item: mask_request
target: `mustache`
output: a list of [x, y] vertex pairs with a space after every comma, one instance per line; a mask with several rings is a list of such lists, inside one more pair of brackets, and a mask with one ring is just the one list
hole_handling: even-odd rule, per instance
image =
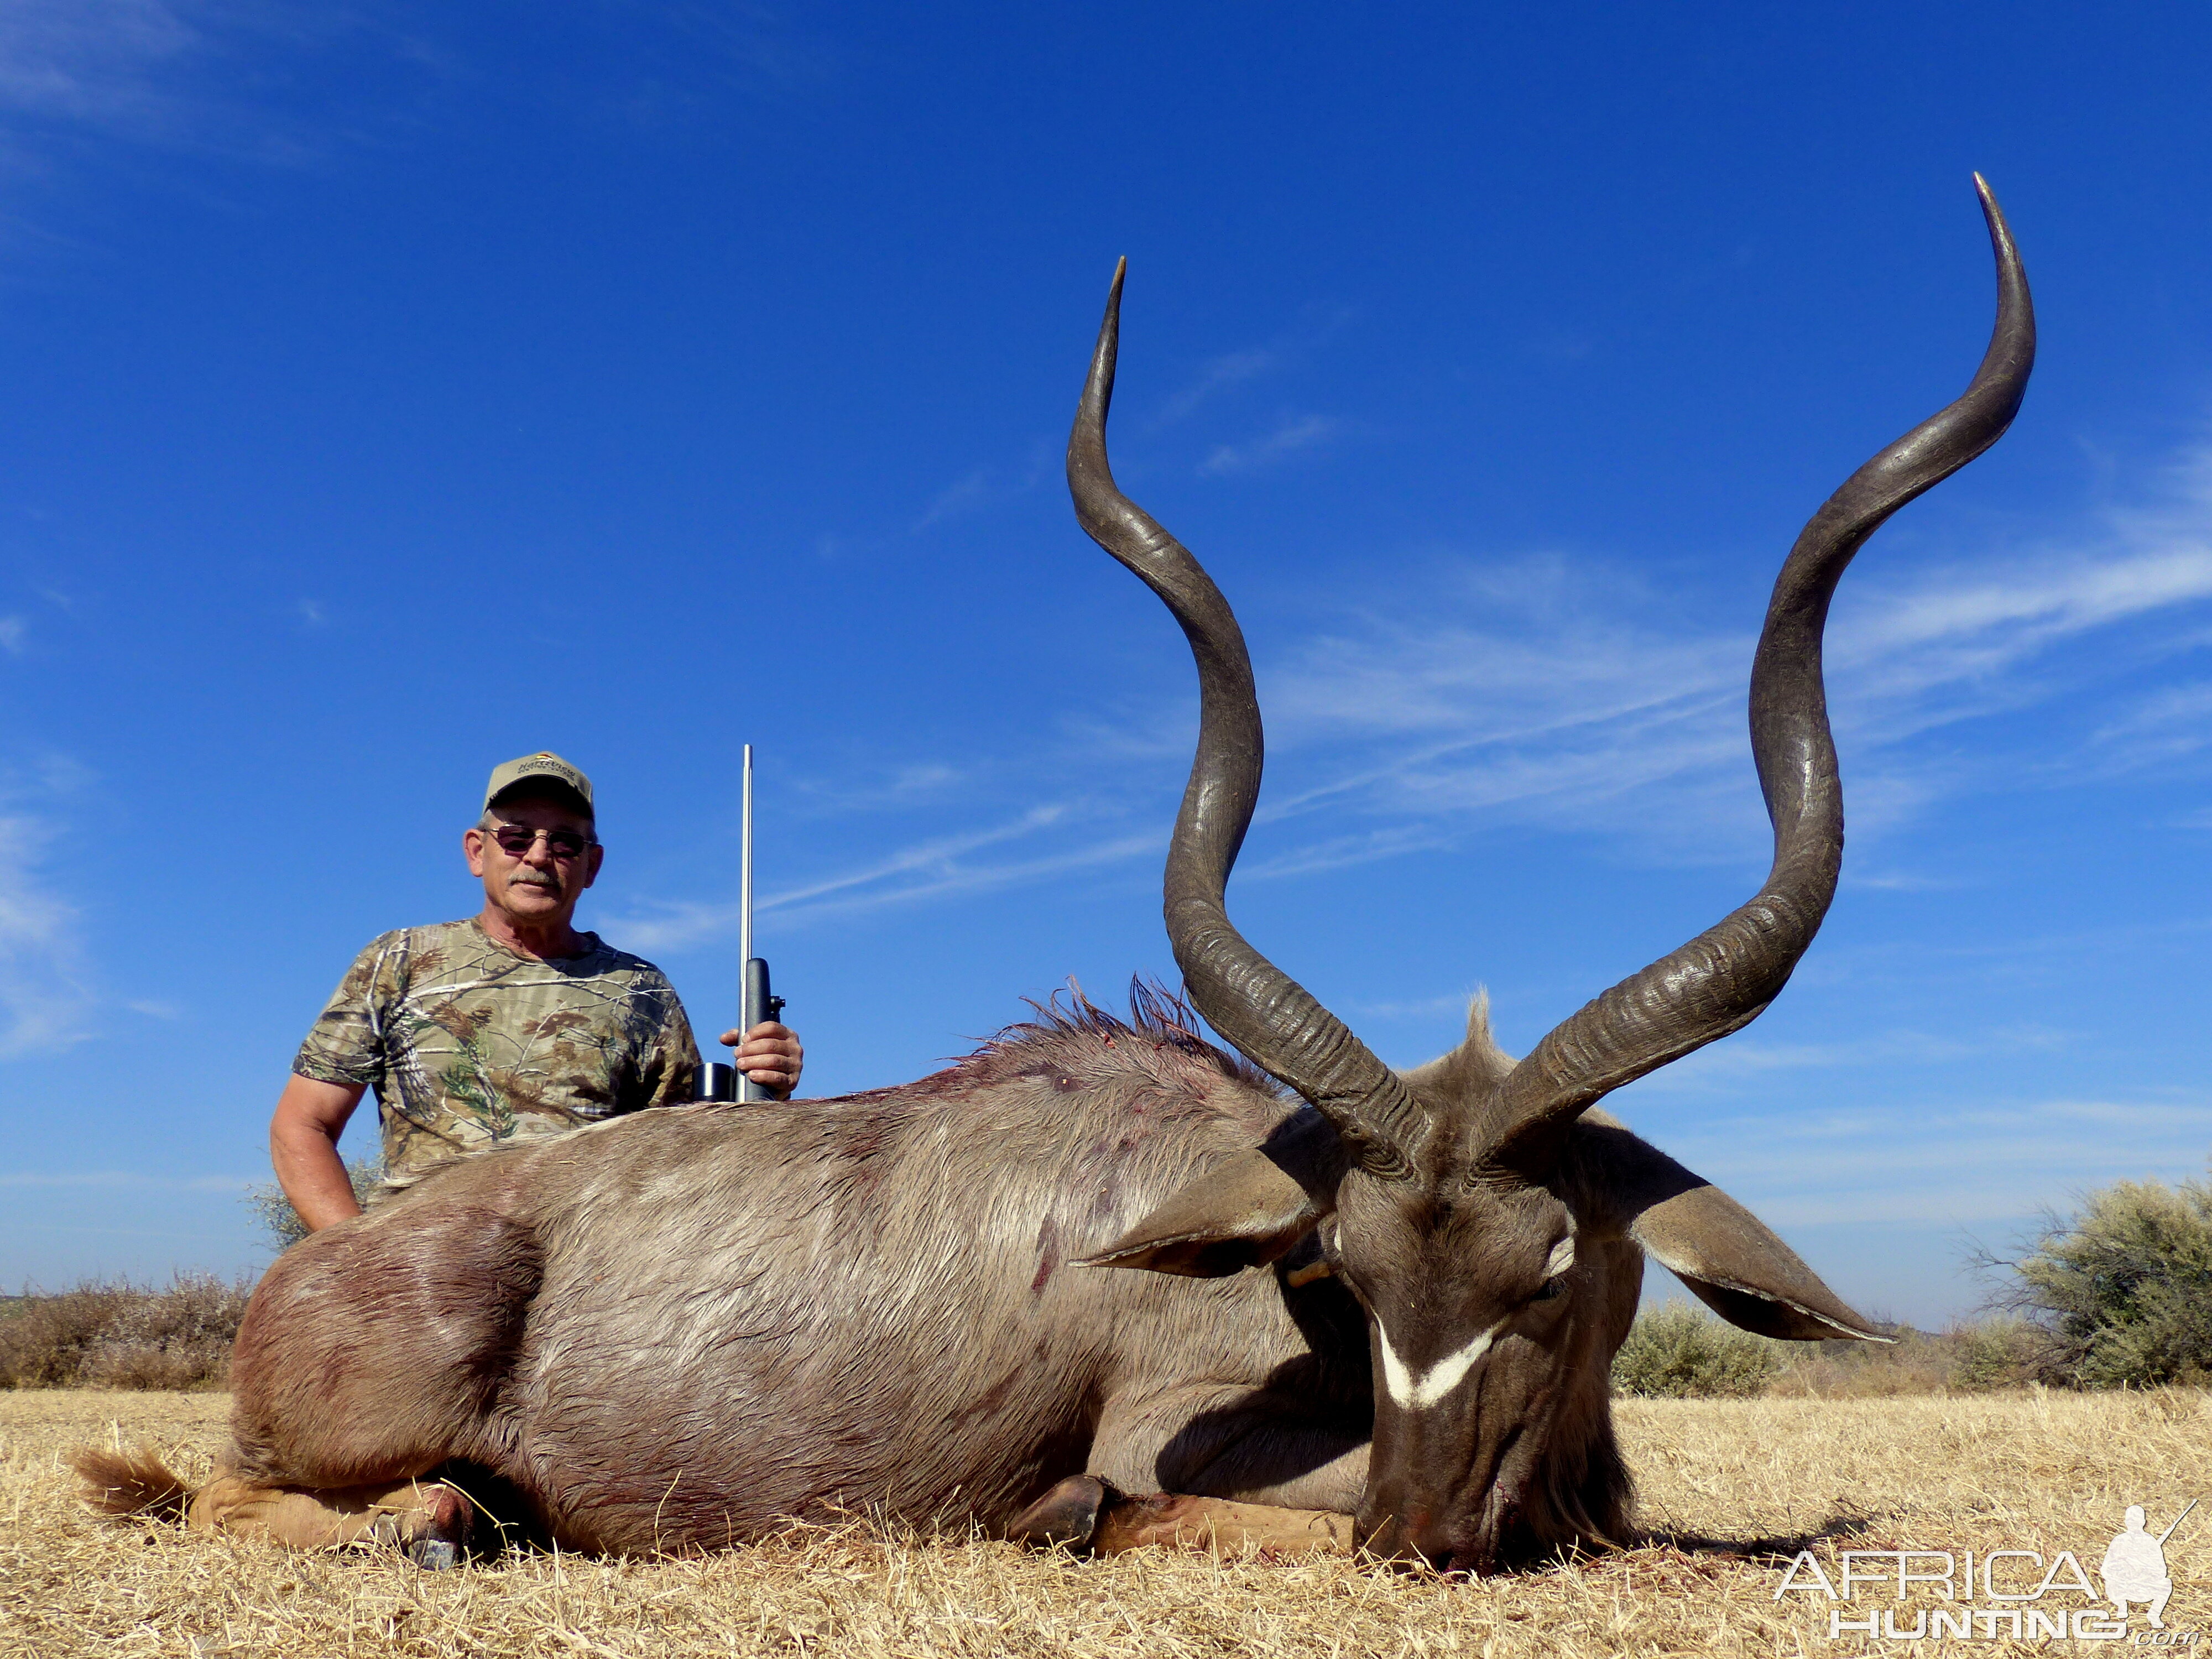
[[516, 874], [509, 878], [509, 886], [531, 886], [556, 892], [560, 890], [560, 884], [557, 878]]

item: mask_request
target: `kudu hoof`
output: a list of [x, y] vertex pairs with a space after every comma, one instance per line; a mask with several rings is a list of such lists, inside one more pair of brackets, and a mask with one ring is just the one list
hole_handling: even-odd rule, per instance
[[1007, 1534], [1012, 1540], [1041, 1549], [1061, 1547], [1082, 1553], [1091, 1546], [1103, 1512], [1122, 1495], [1109, 1483], [1097, 1477], [1085, 1474], [1068, 1477], [1057, 1483], [1010, 1523]]
[[469, 1499], [448, 1486], [436, 1488], [428, 1510], [414, 1525], [403, 1547], [406, 1558], [423, 1571], [440, 1571], [456, 1568], [468, 1557], [474, 1528], [475, 1510]]

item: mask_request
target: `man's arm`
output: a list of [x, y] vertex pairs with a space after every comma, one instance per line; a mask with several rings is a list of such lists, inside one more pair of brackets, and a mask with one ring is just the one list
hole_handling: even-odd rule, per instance
[[362, 1212], [336, 1143], [366, 1090], [365, 1085], [331, 1083], [296, 1074], [291, 1076], [275, 1108], [270, 1132], [272, 1162], [281, 1188], [310, 1232], [316, 1231]]
[[723, 1033], [719, 1042], [737, 1050], [733, 1060], [738, 1070], [779, 1099], [788, 1099], [797, 1085], [804, 1064], [803, 1048], [797, 1035], [778, 1022], [763, 1022], [744, 1034], [734, 1029]]

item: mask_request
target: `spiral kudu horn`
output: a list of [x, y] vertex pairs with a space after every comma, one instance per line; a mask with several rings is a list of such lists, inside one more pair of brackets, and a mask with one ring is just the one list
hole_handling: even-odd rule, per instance
[[1115, 380], [1124, 260], [1116, 270], [1067, 451], [1067, 477], [1079, 520], [1088, 534], [1159, 595], [1186, 632], [1196, 663], [1201, 693], [1200, 738], [1164, 872], [1164, 911], [1170, 940], [1194, 1007], [1238, 1050], [1304, 1097], [1328, 1119], [1363, 1165], [1379, 1175], [1404, 1175], [1429, 1128], [1425, 1113], [1401, 1081], [1340, 1021], [1244, 940], [1225, 913], [1224, 889], [1256, 803], [1263, 763], [1263, 734], [1249, 656], [1240, 627], [1217, 586], [1189, 551], [1117, 489], [1110, 471], [1104, 431]]
[[2033, 362], [2035, 329], [2027, 283], [2009, 229], [1985, 181], [1974, 176], [1995, 252], [1999, 302], [1991, 342], [1978, 371], [1960, 398], [1876, 454], [1844, 483], [1806, 526], [1778, 575], [1754, 659], [1748, 702], [1752, 745], [1776, 842], [1771, 871], [1756, 896], [1678, 950], [1608, 990], [1556, 1027], [1509, 1075], [1481, 1160], [1523, 1168], [1548, 1159], [1558, 1130], [1610, 1091], [1750, 1023], [1778, 994], [1815, 934], [1836, 890], [1844, 840], [1841, 791], [1822, 678], [1822, 635], [1835, 584], [1858, 550], [1893, 513], [1982, 453], [2005, 432], [2020, 406]]

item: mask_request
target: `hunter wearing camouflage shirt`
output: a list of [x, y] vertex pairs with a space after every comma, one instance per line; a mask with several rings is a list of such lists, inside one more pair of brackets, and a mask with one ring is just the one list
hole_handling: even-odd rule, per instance
[[[636, 1109], [690, 1100], [701, 1057], [674, 990], [654, 966], [572, 927], [573, 913], [603, 861], [589, 779], [558, 756], [543, 752], [505, 763], [492, 773], [481, 817], [461, 838], [471, 872], [483, 882], [485, 906], [475, 918], [383, 934], [358, 957], [303, 1044], [270, 1121], [271, 1158], [283, 1190], [311, 1231], [350, 1218], [360, 1207], [337, 1143], [361, 1098], [374, 1087], [381, 1115], [386, 1189], [408, 1185], [441, 1164], [501, 1143], [555, 1134]], [[797, 1036], [774, 1021], [722, 1034], [739, 1070], [777, 1098], [787, 1097], [804, 1066]]]
[[492, 939], [474, 918], [386, 933], [361, 953], [301, 1048], [292, 1070], [301, 1077], [374, 1088], [380, 1105], [386, 1182], [398, 1187], [438, 1164], [510, 1139], [556, 1133], [641, 1108], [688, 1101], [700, 1060], [691, 1029], [673, 989], [655, 966], [583, 933], [584, 954], [552, 960], [527, 959]]

